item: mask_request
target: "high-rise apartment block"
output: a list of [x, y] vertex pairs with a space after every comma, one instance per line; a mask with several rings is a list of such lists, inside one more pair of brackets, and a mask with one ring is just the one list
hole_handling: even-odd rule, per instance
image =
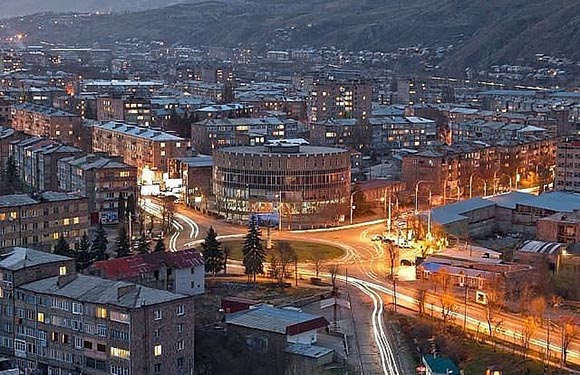
[[314, 81], [308, 102], [308, 117], [311, 122], [323, 121], [333, 118], [354, 118], [364, 122], [370, 116], [372, 104], [372, 84], [366, 80], [358, 79], [334, 79], [322, 78]]

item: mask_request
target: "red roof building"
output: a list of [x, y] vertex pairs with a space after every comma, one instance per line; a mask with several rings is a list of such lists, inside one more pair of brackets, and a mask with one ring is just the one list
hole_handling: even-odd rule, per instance
[[155, 288], [188, 295], [195, 295], [204, 293], [204, 277], [205, 273], [203, 256], [194, 249], [175, 252], [155, 252], [95, 262], [91, 267], [90, 273], [110, 279], [128, 281]]

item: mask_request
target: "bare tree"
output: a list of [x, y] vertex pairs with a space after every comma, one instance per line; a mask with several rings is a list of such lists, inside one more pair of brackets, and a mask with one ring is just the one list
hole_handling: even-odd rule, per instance
[[441, 292], [439, 300], [441, 308], [441, 312], [443, 323], [443, 329], [446, 329], [448, 323], [452, 320], [453, 316], [457, 309], [457, 305], [456, 300], [452, 293], [446, 292]]
[[486, 309], [486, 320], [489, 332], [489, 337], [493, 347], [495, 345], [495, 334], [499, 329], [503, 323], [503, 318], [501, 313], [505, 306], [505, 294], [501, 285], [498, 279], [495, 279], [490, 282], [490, 286], [486, 294], [487, 300]]
[[427, 289], [423, 288], [420, 288], [417, 293], [417, 301], [419, 313], [419, 316], [424, 316], [425, 314], [425, 308], [427, 293]]
[[319, 278], [319, 274], [322, 267], [324, 263], [322, 259], [322, 258], [318, 252], [316, 252], [312, 255], [311, 260], [314, 266], [316, 278]]
[[536, 319], [536, 321], [541, 323], [543, 320], [544, 315], [547, 307], [546, 300], [544, 296], [538, 296], [534, 298], [531, 301], [529, 309], [530, 314]]
[[580, 336], [580, 329], [574, 316], [570, 316], [565, 318], [562, 322], [562, 338], [561, 347], [562, 351], [561, 356], [561, 363], [564, 367], [566, 365], [567, 359], [568, 350], [572, 341]]
[[394, 270], [398, 257], [398, 247], [394, 245], [393, 241], [389, 240], [387, 240], [384, 244], [385, 249], [386, 249], [389, 260], [390, 271], [389, 275], [392, 280], [394, 277]]
[[530, 341], [537, 329], [537, 326], [535, 318], [527, 316], [524, 321], [522, 327], [521, 337], [520, 338], [523, 350], [522, 350], [524, 362], [526, 360], [530, 345]]

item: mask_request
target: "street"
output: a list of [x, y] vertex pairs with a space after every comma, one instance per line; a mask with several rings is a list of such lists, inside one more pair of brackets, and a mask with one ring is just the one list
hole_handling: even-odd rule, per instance
[[[373, 234], [382, 233], [385, 227], [383, 223], [363, 227], [355, 226], [342, 230], [311, 230], [287, 232], [273, 232], [273, 239], [304, 240], [331, 244], [344, 250], [344, 256], [334, 262], [342, 268], [338, 278], [358, 291], [370, 301], [370, 307], [364, 304], [356, 307], [356, 320], [367, 321], [368, 332], [358, 332], [359, 337], [369, 336], [358, 340], [364, 342], [372, 339], [373, 345], [367, 348], [371, 353], [362, 360], [364, 374], [383, 374], [396, 375], [403, 374], [398, 356], [389, 337], [385, 323], [385, 306], [392, 306], [394, 298], [398, 307], [418, 311], [417, 286], [413, 281], [415, 268], [411, 266], [399, 266], [396, 284], [388, 277], [390, 271], [389, 258], [380, 242], [370, 240]], [[200, 214], [195, 211], [178, 205], [172, 224], [176, 231], [169, 237], [169, 250], [176, 251], [194, 246], [202, 242], [206, 231], [212, 225], [222, 239], [244, 236], [246, 227], [235, 226]], [[485, 307], [472, 302], [467, 302], [450, 313], [450, 320], [455, 324], [465, 328], [484, 341], [489, 334]], [[557, 365], [561, 350], [558, 332], [551, 332], [553, 338], [548, 346], [548, 332], [546, 327], [537, 327], [529, 342], [531, 350], [545, 354], [546, 348]], [[501, 313], [502, 323], [495, 336], [507, 343], [521, 344], [523, 319], [515, 314]], [[439, 296], [428, 291], [425, 301], [425, 311], [433, 317], [440, 317], [442, 313]], [[576, 338], [570, 345], [567, 359], [569, 363], [580, 364], [580, 344]], [[408, 249], [402, 249], [399, 259], [413, 259], [420, 254], [420, 249], [415, 246]], [[161, 207], [152, 200], [142, 206], [150, 213], [161, 216]], [[302, 277], [314, 276], [313, 266], [303, 263], [298, 271]], [[396, 297], [393, 291], [393, 286], [396, 286]]]

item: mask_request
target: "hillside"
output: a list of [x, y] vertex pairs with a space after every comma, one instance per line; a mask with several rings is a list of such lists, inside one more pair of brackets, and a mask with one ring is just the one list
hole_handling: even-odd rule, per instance
[[104, 11], [108, 12], [113, 11], [117, 12], [126, 10], [137, 11], [158, 8], [181, 2], [177, 0], [82, 0], [2, 0], [2, 8], [0, 12], [0, 18], [7, 18], [17, 16], [27, 15], [40, 12], [68, 12], [73, 11], [77, 12]]
[[25, 28], [33, 41], [44, 40], [86, 45], [95, 41], [112, 42], [134, 36], [145, 40], [160, 39], [170, 42], [226, 46], [242, 44], [263, 47], [270, 44], [278, 48], [306, 46], [335, 46], [355, 50], [367, 49], [387, 51], [400, 47], [421, 44], [425, 46], [454, 46], [452, 54], [448, 57], [447, 64], [459, 69], [465, 66], [478, 66], [494, 63], [512, 62], [533, 57], [536, 53], [561, 54], [580, 61], [580, 0], [491, 0], [479, 1], [457, 0], [242, 0], [198, 0], [156, 10], [100, 16], [69, 26], [43, 24], [44, 30], [38, 30], [39, 16], [27, 17], [24, 22], [12, 22], [13, 27]]

